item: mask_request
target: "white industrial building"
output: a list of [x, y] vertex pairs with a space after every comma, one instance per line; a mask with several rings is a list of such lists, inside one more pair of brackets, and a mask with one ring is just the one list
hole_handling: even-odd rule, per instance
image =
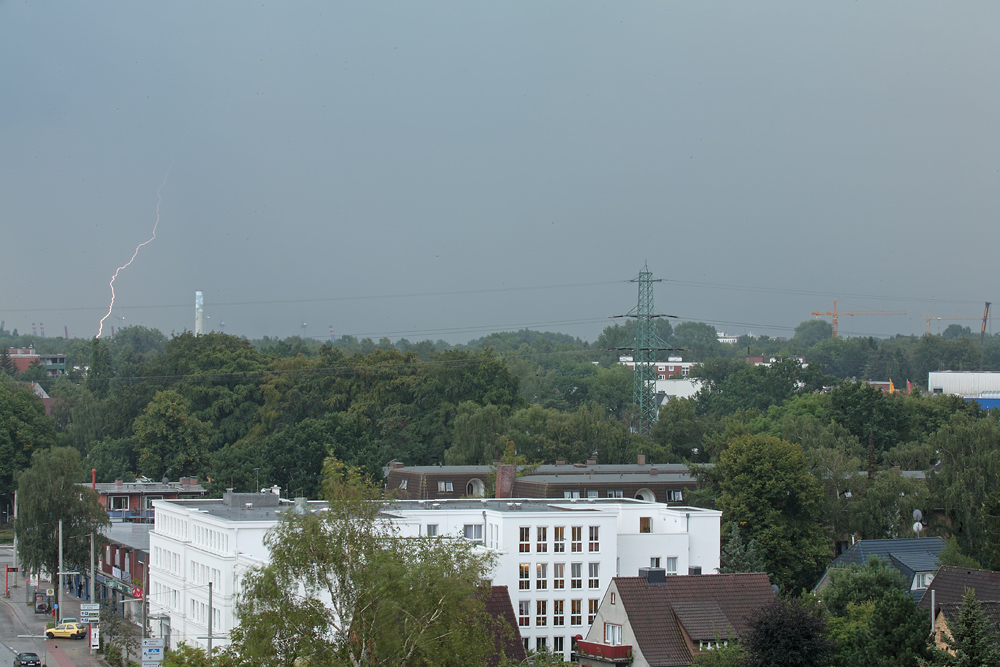
[[959, 371], [941, 371], [928, 373], [928, 391], [933, 394], [950, 394], [970, 398], [991, 398], [1000, 396], [1000, 372], [992, 371], [965, 372]]
[[[620, 498], [584, 499], [480, 499], [396, 501], [386, 507], [384, 516], [396, 526], [401, 537], [451, 536], [472, 540], [498, 554], [492, 583], [508, 587], [523, 640], [528, 648], [547, 647], [569, 659], [573, 635], [585, 635], [612, 577], [635, 575], [644, 567], [663, 567], [668, 574], [713, 573], [719, 565], [721, 512]], [[151, 559], [149, 603], [154, 633], [168, 638], [171, 648], [181, 642], [200, 647], [207, 645], [209, 612], [213, 614], [214, 645], [222, 645], [235, 623], [234, 611], [241, 571], [268, 559], [262, 538], [294, 504], [269, 494], [228, 494], [221, 500], [156, 501], [156, 525], [150, 536]], [[214, 582], [212, 609], [208, 610], [208, 581]], [[323, 504], [312, 502], [309, 508], [322, 508]]]

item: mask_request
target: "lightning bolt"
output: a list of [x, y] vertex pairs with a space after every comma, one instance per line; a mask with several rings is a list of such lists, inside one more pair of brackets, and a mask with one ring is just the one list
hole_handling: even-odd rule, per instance
[[110, 280], [109, 285], [111, 292], [111, 299], [108, 312], [101, 319], [99, 323], [99, 329], [96, 335], [97, 338], [101, 337], [105, 320], [110, 316], [113, 309], [115, 298], [114, 284], [120, 272], [132, 264], [142, 247], [152, 242], [156, 237], [156, 232], [160, 218], [161, 191], [166, 182], [173, 165], [173, 158], [171, 155], [171, 163], [161, 183], [157, 189], [157, 194], [156, 215], [151, 237], [137, 246], [133, 254], [127, 263], [117, 268]]

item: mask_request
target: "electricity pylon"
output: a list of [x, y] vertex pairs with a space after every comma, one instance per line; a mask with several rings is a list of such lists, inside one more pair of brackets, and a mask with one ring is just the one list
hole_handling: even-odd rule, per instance
[[636, 333], [633, 354], [634, 367], [633, 402], [638, 411], [638, 433], [648, 434], [651, 426], [657, 416], [656, 394], [655, 390], [656, 374], [654, 366], [656, 352], [669, 349], [664, 341], [659, 338], [655, 331], [655, 319], [664, 316], [654, 312], [653, 283], [663, 281], [654, 277], [645, 263], [638, 276], [628, 282], [638, 283], [638, 301], [636, 307], [625, 316], [636, 318]]

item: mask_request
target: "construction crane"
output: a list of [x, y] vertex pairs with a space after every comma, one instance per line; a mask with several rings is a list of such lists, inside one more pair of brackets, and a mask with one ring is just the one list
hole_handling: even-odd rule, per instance
[[930, 335], [930, 325], [931, 321], [977, 321], [982, 322], [981, 341], [984, 339], [986, 324], [988, 320], [989, 308], [988, 306], [983, 316], [967, 316], [941, 317], [925, 316], [924, 318], [926, 325], [926, 333]]
[[985, 302], [985, 307], [981, 331], [981, 344], [985, 343], [984, 342], [985, 334], [991, 302]]
[[884, 310], [864, 311], [838, 311], [837, 306], [837, 300], [833, 300], [833, 311], [825, 312], [813, 311], [811, 314], [815, 316], [832, 316], [832, 331], [834, 339], [838, 337], [838, 317], [842, 315], [850, 316], [861, 315], [905, 315], [907, 311], [888, 311]]

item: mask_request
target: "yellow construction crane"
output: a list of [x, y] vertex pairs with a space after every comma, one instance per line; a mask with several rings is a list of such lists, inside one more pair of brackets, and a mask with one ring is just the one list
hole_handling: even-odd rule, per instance
[[833, 311], [825, 312], [813, 311], [811, 315], [818, 316], [832, 316], [832, 331], [834, 339], [838, 337], [838, 317], [842, 315], [850, 316], [861, 315], [905, 315], [907, 311], [887, 311], [883, 310], [865, 311], [837, 311], [837, 300], [833, 300]]
[[930, 325], [931, 321], [956, 321], [973, 320], [982, 322], [981, 331], [981, 343], [985, 336], [985, 331], [987, 323], [990, 319], [989, 314], [990, 303], [988, 302], [983, 316], [967, 316], [941, 317], [925, 316], [924, 318], [926, 325], [926, 333], [930, 335]]

